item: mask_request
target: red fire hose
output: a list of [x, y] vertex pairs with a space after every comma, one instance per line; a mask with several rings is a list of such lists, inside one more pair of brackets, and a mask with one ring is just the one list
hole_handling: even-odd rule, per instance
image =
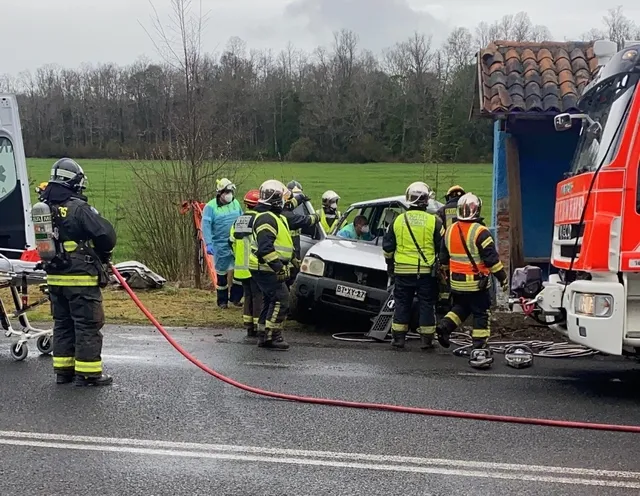
[[569, 428], [636, 433], [640, 433], [640, 426], [608, 424], [560, 420], [531, 418], [434, 409], [375, 403], [368, 403], [322, 398], [301, 396], [270, 391], [250, 386], [236, 381], [212, 369], [190, 354], [180, 345], [174, 339], [142, 303], [115, 267], [112, 266], [113, 273], [134, 302], [149, 320], [176, 350], [188, 360], [206, 373], [232, 386], [251, 393], [273, 398], [296, 402], [351, 408], [378, 410], [421, 415], [458, 418], [475, 420]]

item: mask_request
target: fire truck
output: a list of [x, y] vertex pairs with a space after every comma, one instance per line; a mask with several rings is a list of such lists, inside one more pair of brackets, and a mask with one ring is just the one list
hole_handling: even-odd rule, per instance
[[595, 43], [594, 48], [600, 67], [594, 78], [584, 90], [578, 104], [581, 113], [557, 115], [554, 120], [556, 131], [562, 132], [580, 125], [580, 134], [570, 170], [557, 186], [551, 258], [551, 264], [558, 271], [543, 282], [539, 270], [534, 267], [516, 269], [512, 277], [512, 297], [509, 302], [534, 318], [566, 336], [571, 341], [610, 355], [640, 355], [640, 42], [627, 43], [621, 51], [609, 41]]

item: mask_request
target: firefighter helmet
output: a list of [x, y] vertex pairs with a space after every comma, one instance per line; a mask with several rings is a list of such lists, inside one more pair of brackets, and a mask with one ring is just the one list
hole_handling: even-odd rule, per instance
[[336, 192], [332, 190], [328, 190], [323, 193], [322, 198], [322, 205], [326, 207], [331, 207], [332, 204], [335, 203], [337, 204], [340, 199], [340, 197]]
[[303, 189], [301, 183], [296, 180], [291, 180], [287, 185], [287, 189], [288, 189], [294, 193], [299, 193], [303, 191]]
[[482, 205], [482, 201], [479, 197], [472, 193], [467, 193], [459, 198], [457, 206], [457, 220], [468, 221], [477, 219], [480, 217]]
[[81, 166], [76, 162], [69, 158], [62, 158], [55, 162], [51, 168], [50, 183], [59, 184], [79, 193], [83, 191], [87, 185], [87, 178]]
[[223, 179], [218, 180], [216, 184], [216, 193], [219, 194], [225, 191], [230, 191], [235, 193], [236, 189], [236, 186], [230, 180], [226, 178], [221, 178]]
[[244, 197], [244, 202], [247, 207], [252, 208], [256, 206], [257, 205], [260, 198], [260, 192], [257, 188], [252, 190], [248, 191]]
[[453, 198], [459, 197], [465, 194], [465, 192], [463, 188], [459, 185], [454, 185], [449, 188], [445, 196], [445, 199], [447, 202]]
[[410, 184], [406, 191], [405, 195], [406, 201], [409, 205], [416, 207], [427, 208], [429, 200], [433, 197], [433, 192], [427, 184], [423, 182], [415, 182]]
[[282, 208], [284, 206], [285, 196], [285, 191], [290, 194], [290, 193], [281, 181], [273, 179], [272, 180], [268, 180], [262, 183], [259, 190], [259, 203], [278, 208]]

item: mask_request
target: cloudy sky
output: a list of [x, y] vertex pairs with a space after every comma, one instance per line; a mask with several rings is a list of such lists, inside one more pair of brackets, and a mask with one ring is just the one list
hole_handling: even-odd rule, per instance
[[[640, 23], [640, 2], [616, 0], [562, 0], [562, 9], [557, 8], [558, 0], [540, 0], [522, 3], [505, 0], [202, 0], [203, 10], [209, 14], [204, 38], [206, 51], [220, 51], [232, 35], [242, 38], [249, 48], [266, 48], [281, 49], [290, 41], [300, 48], [311, 49], [318, 45], [330, 43], [333, 31], [343, 28], [352, 29], [359, 34], [361, 46], [377, 51], [405, 38], [415, 30], [432, 34], [434, 41], [442, 40], [453, 26], [464, 26], [472, 29], [480, 20], [491, 22], [507, 13], [515, 13], [526, 5], [535, 5], [535, 11], [528, 11], [533, 23], [547, 25], [556, 39], [575, 37], [593, 27], [600, 27], [602, 17], [609, 8], [622, 4], [628, 17]], [[149, 0], [0, 0], [3, 47], [17, 47], [4, 54], [0, 72], [13, 74], [49, 63], [75, 68], [84, 62], [111, 62], [127, 64], [142, 56], [156, 58], [154, 47], [143, 27], [151, 28], [152, 7]], [[172, 0], [151, 0], [161, 18], [167, 21]], [[200, 0], [192, 0], [196, 6]]]

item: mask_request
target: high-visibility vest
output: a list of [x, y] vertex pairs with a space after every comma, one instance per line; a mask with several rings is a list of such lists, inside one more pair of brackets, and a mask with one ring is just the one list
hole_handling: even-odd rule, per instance
[[445, 234], [445, 241], [450, 257], [450, 261], [449, 265], [451, 289], [455, 291], [469, 292], [479, 290], [478, 283], [480, 277], [475, 272], [472, 264], [462, 244], [462, 240], [460, 234], [460, 229], [467, 247], [477, 266], [479, 273], [487, 276], [491, 273], [482, 260], [476, 244], [477, 237], [487, 228], [481, 224], [476, 222], [464, 222], [458, 221], [449, 227]]
[[258, 247], [257, 240], [257, 229], [264, 229], [273, 231], [273, 227], [266, 225], [255, 227], [260, 216], [267, 215], [271, 215], [276, 221], [277, 225], [276, 238], [274, 242], [275, 258], [288, 265], [292, 258], [294, 250], [292, 238], [287, 219], [284, 216], [268, 211], [259, 213], [255, 216], [253, 226], [251, 238], [251, 251], [249, 261], [249, 270], [273, 271], [267, 262], [270, 260], [259, 261], [257, 254]]
[[324, 208], [321, 212], [320, 222], [324, 230], [327, 234], [331, 233], [333, 227], [341, 216], [341, 212], [336, 212], [336, 218], [327, 218]]
[[241, 280], [245, 280], [251, 277], [249, 270], [249, 263], [251, 247], [251, 242], [252, 228], [250, 224], [256, 214], [255, 211], [249, 210], [237, 219], [231, 229], [230, 234], [230, 240], [233, 245], [234, 257], [235, 257], [234, 278]]
[[[399, 275], [408, 274], [419, 274], [430, 273], [436, 260], [436, 254], [439, 247], [434, 246], [434, 232], [436, 228], [436, 216], [421, 210], [410, 210], [396, 217], [393, 224], [393, 229], [396, 239], [396, 249], [394, 255], [394, 272]], [[416, 241], [426, 259], [425, 263], [408, 229], [405, 216], [410, 226]]]

